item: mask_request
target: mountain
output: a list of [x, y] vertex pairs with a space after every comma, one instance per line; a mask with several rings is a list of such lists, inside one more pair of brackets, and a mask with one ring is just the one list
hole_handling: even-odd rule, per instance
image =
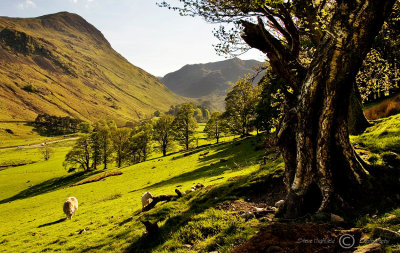
[[177, 71], [168, 74], [160, 79], [168, 88], [180, 95], [193, 98], [197, 98], [203, 104], [215, 110], [223, 110], [224, 103], [224, 99], [226, 95], [226, 90], [232, 86], [229, 84], [237, 81], [239, 76], [242, 76], [249, 73], [254, 73], [253, 67], [254, 67], [262, 63], [255, 60], [242, 60], [238, 58], [234, 58], [228, 60], [210, 63], [202, 64], [186, 65]]
[[34, 120], [38, 113], [46, 113], [59, 116], [70, 116], [84, 120], [95, 121], [102, 119], [114, 119], [117, 123], [122, 124], [147, 117], [157, 110], [166, 111], [172, 105], [181, 103], [188, 100], [170, 91], [155, 77], [130, 63], [113, 49], [101, 32], [78, 15], [65, 12], [33, 18], [18, 18], [0, 17], [0, 121], [23, 120]]

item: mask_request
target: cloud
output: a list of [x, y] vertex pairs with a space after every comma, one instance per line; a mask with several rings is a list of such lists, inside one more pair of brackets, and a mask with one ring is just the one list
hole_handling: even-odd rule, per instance
[[36, 5], [34, 1], [32, 0], [26, 0], [23, 2], [21, 2], [17, 4], [17, 7], [20, 9], [24, 9], [34, 7], [36, 7]]

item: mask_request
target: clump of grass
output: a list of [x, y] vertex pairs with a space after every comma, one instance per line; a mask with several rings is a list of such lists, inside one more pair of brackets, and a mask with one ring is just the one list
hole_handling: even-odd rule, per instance
[[[400, 228], [400, 222], [399, 224], [400, 216], [400, 208], [397, 208], [381, 215], [372, 215], [368, 214], [364, 216], [359, 218], [356, 223], [357, 228], [358, 227], [363, 227], [366, 232], [370, 232], [372, 233], [375, 228], [380, 227], [386, 228], [390, 229], [394, 231], [398, 231]], [[393, 219], [393, 215], [397, 217]]]
[[245, 223], [243, 219], [233, 215], [226, 211], [210, 208], [204, 212], [193, 217], [191, 219], [188, 223], [177, 230], [173, 235], [164, 245], [163, 250], [174, 251], [184, 250], [189, 244], [192, 250], [208, 252], [217, 250], [219, 252], [226, 252], [230, 250], [234, 247], [242, 243], [256, 232], [258, 225], [258, 220], [252, 220]]
[[360, 135], [351, 137], [351, 141], [375, 153], [380, 153], [384, 152], [389, 151], [400, 153], [400, 114], [398, 114], [387, 118], [377, 120], [374, 122], [374, 125], [366, 129], [364, 133]]
[[106, 197], [100, 201], [107, 201], [117, 199], [123, 196], [122, 195], [121, 193], [115, 193], [117, 194], [113, 194], [107, 197]]

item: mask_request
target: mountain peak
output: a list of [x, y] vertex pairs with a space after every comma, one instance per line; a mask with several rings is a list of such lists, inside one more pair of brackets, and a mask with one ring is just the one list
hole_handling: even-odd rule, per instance
[[0, 90], [4, 93], [0, 98], [0, 113], [0, 120], [33, 120], [40, 112], [59, 116], [68, 116], [94, 122], [100, 118], [107, 119], [114, 119], [120, 126], [127, 122], [145, 118], [157, 110], [166, 111], [171, 105], [181, 103], [188, 100], [173, 93], [158, 81], [155, 77], [132, 65], [124, 58], [112, 49], [102, 33], [80, 16], [73, 13], [62, 12], [33, 18], [18, 18], [0, 17], [0, 65], [2, 69], [0, 73]]
[[[173, 91], [181, 95], [194, 98], [208, 97], [222, 94], [222, 101], [227, 89], [231, 87], [229, 83], [237, 81], [239, 76], [242, 76], [249, 73], [254, 73], [253, 66], [260, 64], [260, 62], [253, 60], [242, 60], [238, 58], [234, 58], [221, 61], [199, 64], [186, 65], [177, 71], [168, 74], [163, 78], [161, 80], [165, 85]], [[219, 103], [220, 105], [214, 109], [222, 110], [221, 103]]]
[[4, 17], [0, 18], [0, 30], [1, 28], [2, 19], [7, 22], [2, 26], [6, 27], [11, 24], [24, 30], [33, 32], [40, 35], [43, 37], [55, 37], [58, 33], [61, 37], [66, 35], [74, 39], [80, 38], [82, 42], [88, 39], [94, 42], [97, 47], [111, 47], [111, 46], [102, 33], [95, 27], [78, 14], [63, 11], [57, 13], [45, 15], [34, 18], [18, 18]]

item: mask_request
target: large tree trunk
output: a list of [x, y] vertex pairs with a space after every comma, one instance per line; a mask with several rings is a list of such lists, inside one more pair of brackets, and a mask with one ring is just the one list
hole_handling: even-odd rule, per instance
[[[284, 205], [280, 210], [279, 214], [288, 218], [294, 218], [310, 212], [333, 212], [342, 213], [352, 206], [357, 205], [357, 200], [364, 189], [369, 174], [365, 169], [361, 160], [354, 151], [349, 139], [348, 121], [350, 97], [353, 87], [355, 76], [374, 38], [378, 32], [395, 1], [364, 0], [359, 3], [339, 4], [337, 12], [334, 17], [329, 31], [324, 37], [319, 45], [312, 63], [301, 86], [296, 108], [297, 114], [290, 119], [290, 112], [285, 112], [288, 117], [285, 122], [291, 130], [286, 130], [286, 134], [281, 135], [280, 144], [286, 164], [286, 180], [288, 194]], [[295, 143], [295, 150], [290, 146]]]
[[363, 111], [362, 98], [356, 83], [353, 83], [353, 87], [351, 92], [349, 110], [349, 114], [348, 118], [349, 122], [348, 125], [349, 129], [349, 133], [354, 135], [361, 134], [370, 124]]
[[[362, 192], [366, 190], [366, 183], [369, 176], [363, 165], [363, 161], [356, 154], [350, 142], [348, 122], [350, 99], [356, 75], [375, 37], [379, 31], [385, 19], [390, 13], [395, 0], [371, 0], [349, 1], [337, 0], [334, 14], [328, 29], [318, 42], [311, 65], [306, 69], [297, 62], [298, 52], [295, 47], [289, 52], [279, 44], [265, 28], [261, 19], [255, 24], [244, 21], [244, 34], [242, 38], [252, 47], [257, 48], [266, 53], [269, 58], [272, 68], [278, 75], [286, 80], [288, 86], [294, 90], [293, 95], [286, 92], [282, 118], [278, 135], [278, 144], [281, 150], [285, 164], [285, 184], [288, 192], [285, 203], [277, 214], [287, 218], [297, 218], [307, 213], [322, 212], [344, 213], [348, 208], [357, 206], [356, 200], [364, 196]], [[296, 37], [296, 30], [290, 20], [285, 19], [285, 25], [290, 28], [292, 37]], [[282, 8], [283, 15], [291, 15]]]

